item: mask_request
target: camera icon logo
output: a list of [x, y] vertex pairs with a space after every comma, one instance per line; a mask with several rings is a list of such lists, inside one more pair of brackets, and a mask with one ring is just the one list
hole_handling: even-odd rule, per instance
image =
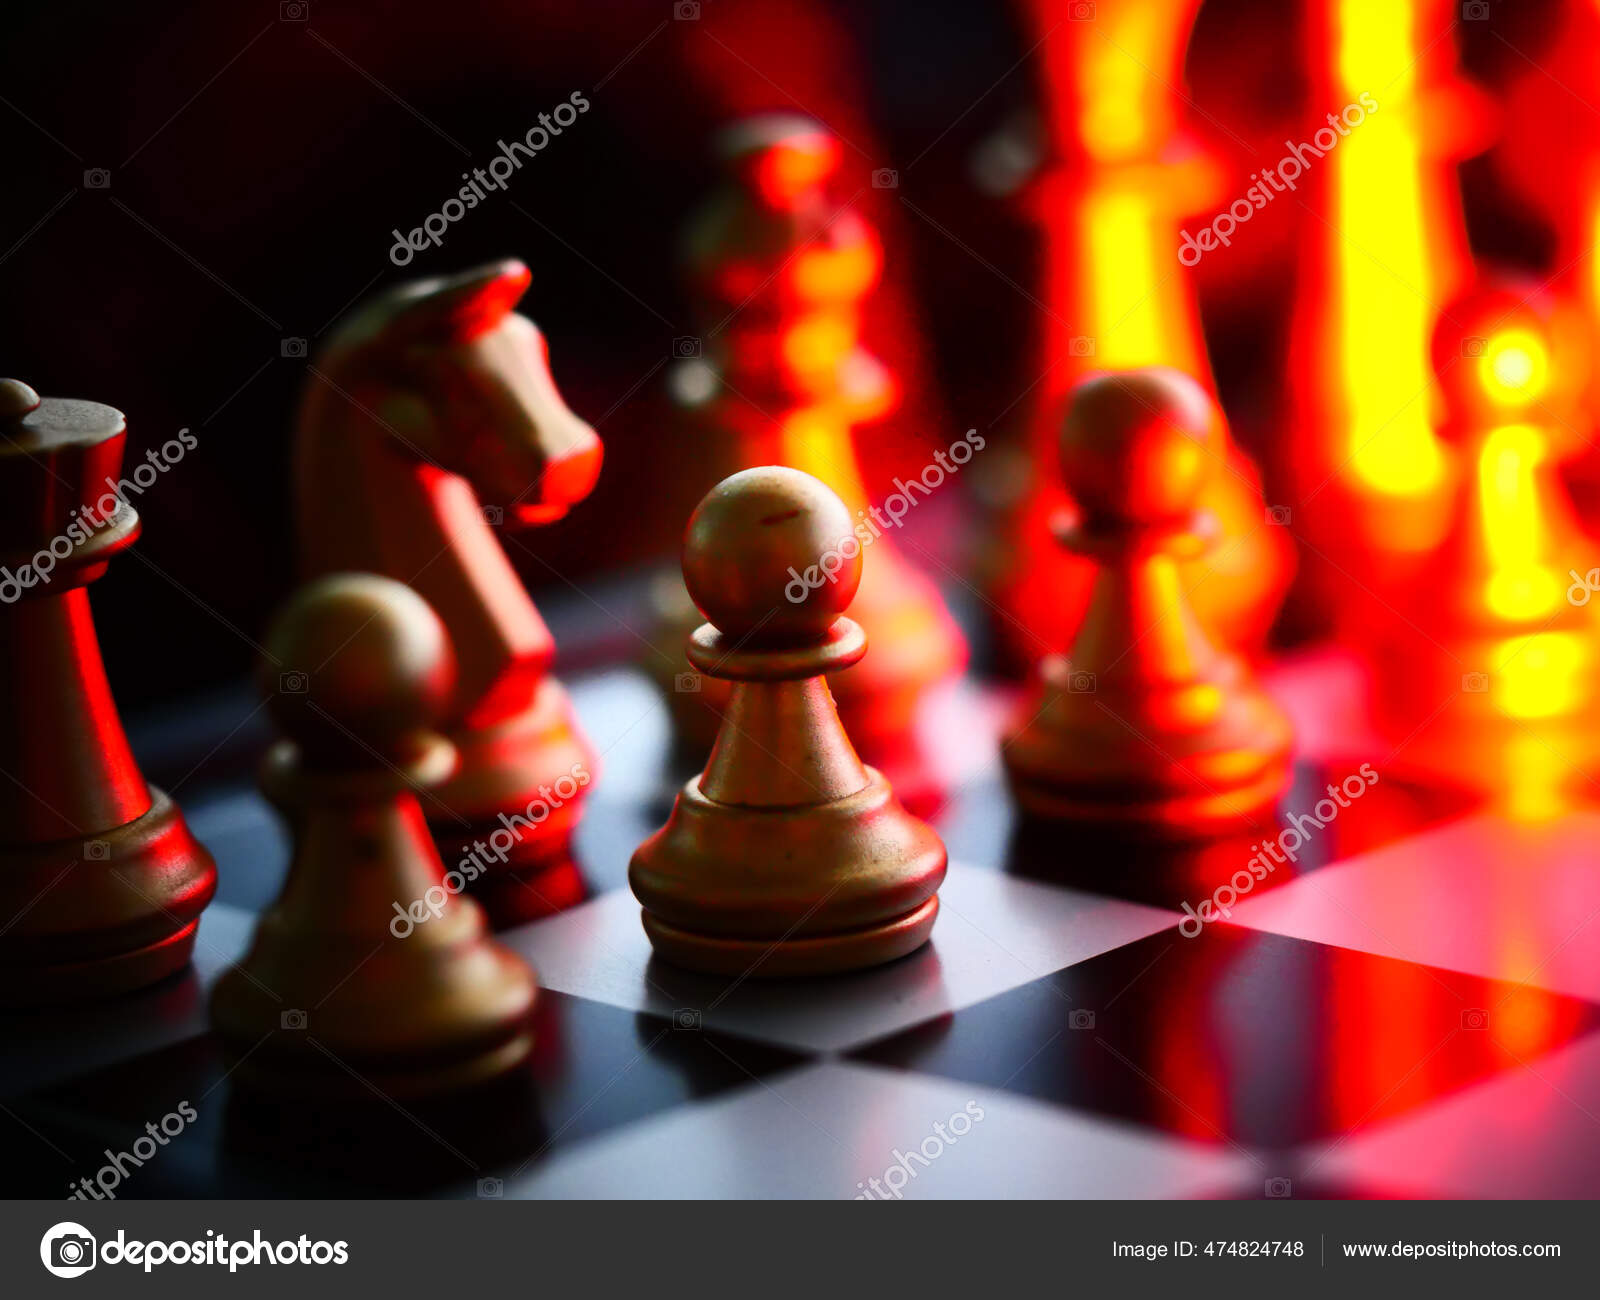
[[1075, 357], [1091, 357], [1096, 355], [1096, 341], [1093, 337], [1085, 336], [1076, 336], [1069, 340], [1068, 349], [1069, 355]]
[[504, 1190], [502, 1179], [495, 1177], [487, 1177], [477, 1180], [477, 1195], [479, 1199], [502, 1199]]
[[309, 679], [308, 674], [298, 671], [288, 671], [280, 674], [279, 685], [280, 692], [286, 694], [305, 694], [309, 687]]
[[1289, 1178], [1276, 1177], [1267, 1179], [1264, 1188], [1266, 1197], [1272, 1199], [1286, 1199], [1292, 1196], [1292, 1184]]
[[304, 359], [308, 353], [307, 339], [300, 337], [288, 337], [281, 340], [280, 349], [281, 357], [289, 359]]
[[702, 342], [697, 336], [678, 336], [672, 340], [672, 357], [682, 360], [701, 358], [702, 354]]
[[1096, 1022], [1096, 1015], [1092, 1010], [1080, 1009], [1075, 1009], [1068, 1014], [1069, 1028], [1076, 1030], [1091, 1030], [1095, 1028]]
[[701, 15], [701, 4], [696, 0], [678, 0], [673, 9], [674, 19], [678, 21], [698, 21]]
[[63, 1221], [48, 1229], [41, 1240], [40, 1254], [43, 1265], [54, 1276], [66, 1278], [78, 1277], [94, 1268], [97, 1261], [97, 1240], [81, 1224]]
[[306, 22], [309, 17], [309, 0], [280, 0], [279, 9], [279, 17], [281, 22]]
[[111, 846], [108, 841], [97, 839], [84, 842], [83, 850], [84, 859], [90, 861], [107, 861], [110, 857]]
[[1463, 1030], [1472, 1031], [1482, 1031], [1488, 1029], [1489, 1019], [1489, 1014], [1487, 1010], [1479, 1008], [1472, 1008], [1461, 1011], [1461, 1026]]
[[689, 1009], [680, 1009], [673, 1014], [673, 1028], [679, 1030], [693, 1031], [702, 1029], [702, 1014], [699, 1010]]
[[1096, 14], [1096, 5], [1090, 0], [1073, 0], [1068, 9], [1068, 18], [1072, 21], [1094, 21]]
[[1265, 515], [1266, 522], [1270, 525], [1279, 526], [1288, 526], [1292, 520], [1292, 510], [1289, 506], [1274, 505], [1266, 508]]
[[880, 168], [873, 171], [871, 178], [872, 187], [879, 189], [898, 189], [898, 171], [888, 168]]
[[1487, 350], [1487, 339], [1481, 336], [1470, 336], [1463, 339], [1460, 346], [1461, 356], [1469, 358], [1476, 358], [1484, 356]]
[[84, 171], [83, 184], [85, 189], [98, 190], [109, 189], [111, 182], [111, 173], [109, 169], [103, 168], [91, 168]]
[[504, 520], [504, 511], [502, 507], [497, 505], [486, 505], [481, 508], [481, 512], [484, 522], [492, 526], [500, 526]]
[[307, 1014], [304, 1010], [296, 1009], [290, 1009], [282, 1012], [280, 1016], [280, 1027], [286, 1030], [304, 1030], [307, 1026]]
[[1480, 671], [1474, 671], [1463, 674], [1461, 681], [1461, 690], [1468, 693], [1486, 693], [1489, 688], [1489, 678], [1487, 674]]
[[693, 672], [678, 673], [674, 680], [674, 690], [678, 693], [700, 693], [702, 680], [700, 674]]
[[1487, 0], [1466, 0], [1462, 5], [1462, 18], [1467, 21], [1480, 21], [1487, 20], [1490, 15], [1490, 5]]
[[1097, 679], [1095, 674], [1084, 671], [1073, 671], [1068, 678], [1067, 688], [1070, 693], [1094, 693], [1097, 688]]

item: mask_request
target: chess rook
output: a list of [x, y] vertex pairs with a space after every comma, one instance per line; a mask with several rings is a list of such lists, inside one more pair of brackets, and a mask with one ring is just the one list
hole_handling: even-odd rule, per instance
[[503, 1075], [527, 1058], [536, 982], [524, 963], [488, 938], [481, 909], [448, 881], [415, 794], [445, 782], [456, 764], [455, 748], [433, 728], [451, 698], [455, 667], [445, 628], [424, 601], [404, 585], [373, 575], [334, 575], [312, 583], [290, 600], [268, 635], [261, 682], [275, 722], [286, 735], [262, 763], [262, 787], [291, 825], [295, 848], [287, 879], [275, 904], [263, 916], [247, 955], [221, 978], [213, 993], [212, 1017], [234, 1060], [233, 1076], [246, 1087], [280, 1097], [411, 1097], [469, 1087]]
[[926, 942], [938, 911], [937, 891], [946, 869], [946, 850], [932, 829], [905, 811], [880, 773], [860, 761], [841, 723], [824, 676], [858, 662], [867, 650], [862, 628], [843, 615], [861, 581], [862, 555], [858, 544], [839, 567], [835, 579], [795, 603], [785, 595], [791, 565], [803, 570], [851, 535], [852, 516], [841, 500], [819, 480], [792, 468], [762, 467], [737, 473], [710, 491], [689, 520], [682, 566], [689, 593], [709, 621], [690, 638], [689, 659], [704, 675], [731, 683], [725, 717], [705, 769], [682, 788], [666, 825], [634, 853], [628, 877], [656, 953], [674, 964], [711, 972], [761, 978], [825, 973], [874, 965], [909, 953]]
[[408, 283], [357, 309], [338, 329], [318, 360], [303, 403], [296, 443], [297, 523], [304, 567], [312, 575], [340, 571], [377, 572], [413, 586], [444, 621], [455, 649], [460, 675], [443, 726], [461, 756], [458, 770], [437, 792], [429, 815], [443, 857], [453, 866], [493, 834], [503, 842], [507, 819], [538, 828], [521, 834], [474, 887], [495, 917], [521, 919], [574, 902], [581, 891], [570, 863], [570, 839], [598, 764], [561, 685], [550, 673], [556, 646], [501, 544], [526, 549], [514, 536], [519, 526], [552, 521], [589, 493], [599, 472], [603, 449], [593, 430], [566, 407], [550, 377], [546, 344], [535, 324], [512, 310], [530, 283], [527, 267], [510, 260], [451, 277]]
[[184, 967], [194, 944], [199, 916], [216, 889], [215, 865], [169, 797], [146, 783], [132, 755], [104, 671], [86, 589], [139, 534], [140, 518], [115, 492], [125, 451], [126, 423], [120, 411], [92, 402], [38, 397], [25, 383], [3, 379], [0, 391], [0, 669], [6, 700], [0, 741], [0, 960], [0, 1003], [38, 1003], [112, 994], [153, 982]]
[[1085, 379], [1073, 394], [1060, 443], [1061, 464], [1078, 512], [1058, 521], [1059, 541], [1097, 566], [1090, 603], [1069, 654], [1044, 661], [1038, 690], [1005, 740], [1003, 756], [1018, 803], [1033, 817], [1095, 823], [1135, 836], [1177, 840], [1207, 837], [1253, 821], [1269, 809], [1288, 783], [1290, 734], [1287, 720], [1237, 656], [1219, 650], [1200, 627], [1179, 578], [1178, 565], [1205, 550], [1210, 519], [1195, 507], [1206, 479], [1223, 453], [1218, 441], [1219, 414], [1201, 386], [1177, 371], [1155, 368]]

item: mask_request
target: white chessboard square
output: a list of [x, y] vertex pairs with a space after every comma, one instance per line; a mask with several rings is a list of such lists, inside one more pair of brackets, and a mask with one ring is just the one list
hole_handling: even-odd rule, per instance
[[1518, 823], [1492, 814], [1475, 815], [1308, 874], [1289, 885], [1242, 901], [1233, 910], [1232, 923], [1259, 930], [1564, 993], [1600, 1001], [1600, 813], [1576, 813], [1549, 824]]
[[1251, 1156], [1230, 1147], [1201, 1144], [1034, 1102], [999, 1090], [853, 1064], [822, 1062], [633, 1124], [572, 1149], [506, 1182], [505, 1195], [524, 1198], [739, 1199], [1151, 1198], [1208, 1196], [1223, 1187], [1251, 1184], [1260, 1174]]
[[571, 910], [499, 936], [530, 961], [547, 988], [631, 1010], [672, 1016], [681, 1011], [698, 1011], [705, 1026], [801, 1050], [841, 1052], [978, 1002], [1175, 925], [1177, 913], [1016, 878], [1003, 873], [953, 863], [940, 893], [941, 910], [930, 945], [913, 955], [875, 970], [818, 979], [772, 982], [750, 979], [736, 983], [682, 971], [655, 960], [640, 921], [640, 905], [627, 889], [611, 892]]

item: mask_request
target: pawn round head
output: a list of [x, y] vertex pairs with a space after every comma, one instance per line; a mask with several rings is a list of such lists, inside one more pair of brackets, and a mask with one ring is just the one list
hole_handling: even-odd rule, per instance
[[1559, 400], [1565, 384], [1582, 370], [1571, 346], [1561, 346], [1563, 337], [1573, 332], [1559, 329], [1558, 315], [1535, 286], [1490, 277], [1449, 303], [1440, 313], [1432, 337], [1431, 360], [1445, 405], [1444, 430], [1457, 432], [1517, 420], [1533, 409]]
[[376, 766], [414, 756], [449, 703], [455, 679], [455, 657], [445, 627], [424, 599], [401, 582], [371, 574], [340, 574], [319, 579], [301, 588], [277, 614], [267, 636], [267, 652], [260, 669], [261, 687], [278, 727], [306, 753], [329, 760]]
[[703, 615], [727, 638], [753, 647], [805, 645], [822, 639], [850, 604], [859, 585], [863, 566], [862, 547], [849, 510], [835, 492], [819, 479], [798, 470], [774, 466], [748, 469], [723, 480], [702, 499], [690, 518], [683, 548], [683, 573], [688, 592]]
[[1181, 524], [1194, 509], [1197, 498], [1221, 451], [1221, 418], [1211, 397], [1190, 376], [1166, 367], [1095, 375], [1082, 381], [1073, 392], [1060, 441], [1060, 459], [1067, 486], [1092, 531]]

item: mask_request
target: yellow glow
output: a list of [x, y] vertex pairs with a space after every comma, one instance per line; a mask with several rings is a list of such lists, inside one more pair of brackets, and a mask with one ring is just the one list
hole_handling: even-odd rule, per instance
[[1488, 611], [1506, 620], [1529, 621], [1547, 616], [1560, 609], [1569, 575], [1546, 564], [1549, 540], [1536, 475], [1549, 449], [1543, 432], [1529, 425], [1506, 425], [1492, 431], [1485, 440], [1478, 467], [1478, 504], [1490, 567], [1484, 595]]
[[1135, 157], [1147, 152], [1155, 135], [1149, 104], [1153, 93], [1167, 93], [1150, 69], [1167, 65], [1160, 51], [1164, 43], [1162, 25], [1174, 26], [1165, 6], [1145, 3], [1121, 5], [1096, 18], [1113, 26], [1109, 37], [1094, 37], [1084, 43], [1080, 92], [1084, 106], [1080, 127], [1083, 144], [1092, 157], [1106, 161]]
[[848, 423], [838, 417], [828, 405], [819, 405], [798, 410], [787, 416], [782, 423], [780, 463], [813, 475], [831, 487], [853, 511], [863, 508], [868, 499], [860, 477], [850, 439]]
[[1529, 330], [1507, 330], [1491, 337], [1482, 356], [1478, 360], [1478, 378], [1487, 396], [1498, 405], [1513, 405], [1537, 399], [1547, 387], [1549, 378], [1549, 357], [1543, 341]]
[[1193, 350], [1186, 341], [1173, 337], [1173, 327], [1187, 318], [1183, 309], [1172, 301], [1172, 295], [1184, 291], [1181, 279], [1170, 271], [1171, 251], [1167, 245], [1160, 272], [1157, 265], [1155, 200], [1147, 193], [1110, 184], [1093, 189], [1084, 199], [1084, 223], [1088, 242], [1086, 266], [1092, 278], [1092, 329], [1096, 345], [1095, 364], [1116, 368], [1164, 364], [1181, 366]]
[[1498, 709], [1509, 717], [1524, 719], [1553, 717], [1568, 712], [1581, 702], [1588, 690], [1583, 676], [1592, 669], [1592, 659], [1580, 633], [1552, 632], [1506, 638], [1497, 648], [1490, 677], [1492, 696]]
[[1340, 377], [1350, 413], [1345, 447], [1355, 474], [1372, 490], [1404, 496], [1422, 495], [1441, 486], [1445, 462], [1429, 420], [1427, 393], [1432, 380], [1429, 347], [1437, 291], [1430, 259], [1415, 100], [1414, 4], [1409, 0], [1344, 0], [1339, 11], [1338, 75], [1346, 102], [1356, 102], [1362, 92], [1381, 92], [1380, 106], [1315, 166], [1332, 166], [1336, 208], [1334, 240]]

